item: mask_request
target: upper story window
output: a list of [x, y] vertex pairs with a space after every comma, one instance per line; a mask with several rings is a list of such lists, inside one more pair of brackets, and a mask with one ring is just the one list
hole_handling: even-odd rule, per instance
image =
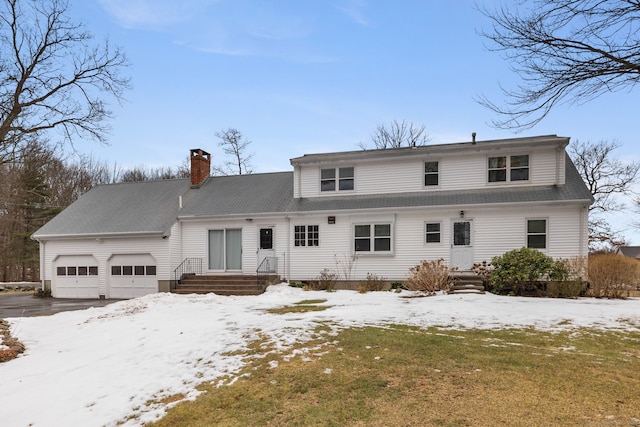
[[527, 181], [529, 178], [529, 155], [517, 155], [513, 156], [508, 156], [488, 157], [488, 182]]
[[424, 163], [424, 186], [435, 186], [439, 185], [438, 166], [438, 161], [429, 161]]
[[342, 167], [340, 168], [335, 168], [321, 169], [320, 187], [322, 192], [329, 191], [336, 191], [336, 189], [340, 191], [353, 190], [355, 178], [354, 171], [354, 167]]

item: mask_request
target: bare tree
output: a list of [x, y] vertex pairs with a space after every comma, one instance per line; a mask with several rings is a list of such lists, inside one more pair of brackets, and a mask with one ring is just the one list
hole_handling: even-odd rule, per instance
[[530, 128], [542, 120], [554, 106], [564, 102], [583, 103], [591, 100], [604, 93], [633, 88], [640, 80], [640, 2], [628, 0], [543, 0], [525, 1], [521, 0], [510, 8], [503, 7], [495, 11], [480, 10], [492, 23], [490, 30], [479, 33], [490, 41], [489, 49], [500, 53], [510, 62], [512, 70], [520, 76], [522, 82], [514, 89], [502, 89], [507, 99], [506, 107], [502, 107], [484, 97], [478, 101], [500, 115], [502, 119], [494, 121], [495, 127], [522, 129]]
[[633, 186], [637, 181], [640, 171], [640, 162], [623, 162], [613, 156], [612, 152], [621, 146], [614, 142], [602, 141], [595, 143], [582, 143], [577, 141], [568, 147], [569, 154], [593, 197], [595, 202], [590, 206], [589, 231], [589, 240], [592, 248], [603, 245], [612, 246], [619, 246], [624, 244], [624, 238], [612, 229], [609, 223], [601, 216], [609, 213], [622, 211], [627, 207], [617, 196], [634, 196]]
[[[426, 145], [430, 139], [426, 133], [424, 125], [418, 126], [404, 120], [401, 122], [394, 120], [388, 127], [383, 124], [377, 126], [376, 131], [371, 137], [371, 141], [374, 145], [376, 149], [388, 149], [406, 147], [413, 147]], [[366, 144], [361, 143], [359, 148], [367, 149]]]
[[114, 48], [106, 41], [101, 44], [92, 44], [93, 36], [80, 24], [71, 21], [68, 16], [68, 4], [66, 0], [0, 0], [0, 161], [10, 161], [12, 157], [20, 155], [23, 147], [44, 133], [55, 129], [61, 133], [64, 141], [70, 143], [79, 138], [89, 137], [102, 142], [109, 128], [105, 121], [111, 114], [102, 95], [112, 96], [120, 102], [123, 98], [123, 92], [129, 88], [129, 79], [121, 76], [120, 72], [127, 64], [126, 57], [120, 49]]
[[214, 166], [214, 172], [224, 175], [231, 175], [236, 174], [240, 175], [253, 173], [253, 167], [250, 162], [254, 154], [248, 154], [247, 151], [251, 141], [246, 139], [240, 131], [234, 128], [230, 128], [215, 133], [215, 136], [220, 139], [219, 145], [225, 154], [231, 157], [231, 160], [226, 161], [220, 165]]

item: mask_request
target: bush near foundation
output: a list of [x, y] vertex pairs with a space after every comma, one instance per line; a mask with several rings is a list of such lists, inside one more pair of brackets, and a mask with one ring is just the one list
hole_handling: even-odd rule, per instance
[[448, 267], [442, 258], [437, 260], [424, 260], [416, 266], [410, 269], [408, 279], [403, 283], [407, 290], [424, 292], [431, 295], [440, 290], [448, 290], [451, 284], [452, 280], [449, 275], [454, 269]]
[[640, 283], [640, 262], [634, 259], [624, 256], [609, 254], [590, 256], [588, 267], [589, 287], [586, 295], [601, 298], [627, 298], [631, 289], [635, 289]]
[[359, 283], [358, 290], [360, 293], [364, 293], [372, 291], [381, 291], [385, 289], [387, 285], [385, 278], [372, 273], [368, 273], [366, 279]]
[[500, 256], [494, 257], [491, 262], [493, 269], [490, 276], [490, 282], [495, 293], [522, 296], [526, 295], [535, 296], [544, 296], [546, 283], [542, 280], [560, 280], [566, 273], [561, 263], [556, 262], [552, 257], [548, 256], [536, 249], [524, 248], [509, 251]]

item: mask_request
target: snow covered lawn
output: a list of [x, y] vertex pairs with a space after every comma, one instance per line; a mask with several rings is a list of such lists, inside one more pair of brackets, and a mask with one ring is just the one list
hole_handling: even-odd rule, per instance
[[[239, 371], [243, 364], [242, 352], [251, 341], [265, 337], [285, 352], [293, 343], [306, 341], [317, 323], [329, 321], [337, 328], [394, 324], [456, 328], [508, 328], [533, 327], [543, 330], [565, 330], [580, 327], [601, 329], [640, 330], [640, 299], [620, 300], [579, 299], [575, 300], [505, 297], [490, 294], [442, 295], [426, 298], [407, 298], [411, 293], [376, 292], [361, 294], [352, 291], [322, 292], [307, 292], [284, 285], [270, 286], [265, 294], [253, 297], [238, 297], [156, 294], [103, 307], [57, 314], [53, 316], [10, 319], [12, 334], [26, 345], [27, 351], [17, 359], [0, 365], [0, 423], [4, 426], [112, 426], [122, 420], [127, 427], [160, 418], [166, 408], [156, 402], [165, 397], [181, 393], [190, 398], [196, 397], [195, 385]], [[270, 314], [267, 310], [309, 299], [326, 299], [327, 310], [302, 313]]]

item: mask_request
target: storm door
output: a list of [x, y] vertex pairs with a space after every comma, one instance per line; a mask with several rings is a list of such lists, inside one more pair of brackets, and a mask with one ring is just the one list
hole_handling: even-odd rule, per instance
[[473, 244], [473, 225], [471, 220], [454, 220], [452, 224], [452, 244], [451, 261], [452, 267], [456, 267], [460, 270], [470, 270], [473, 264], [474, 255]]

